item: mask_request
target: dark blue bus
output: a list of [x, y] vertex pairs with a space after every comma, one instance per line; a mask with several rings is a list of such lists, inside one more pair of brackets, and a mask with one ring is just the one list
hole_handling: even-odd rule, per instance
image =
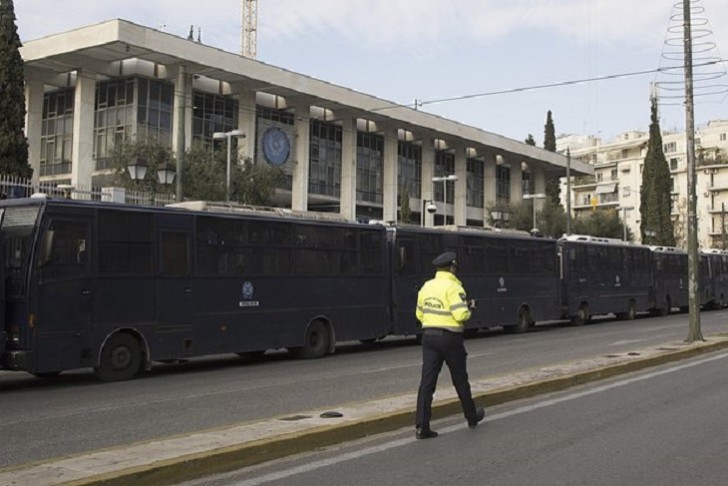
[[527, 233], [492, 231], [477, 229], [430, 229], [403, 226], [390, 229], [390, 243], [393, 249], [392, 275], [393, 281], [393, 333], [398, 334], [413, 334], [419, 332], [419, 325], [415, 318], [416, 295], [423, 282], [433, 277], [432, 260], [442, 251], [455, 251], [459, 257], [458, 276], [462, 281], [470, 299], [476, 299], [477, 308], [466, 325], [466, 330], [475, 331], [482, 328], [502, 327], [511, 332], [524, 332], [536, 322], [560, 319], [560, 300], [558, 258], [555, 240], [531, 237]]
[[39, 376], [54, 376], [63, 370], [92, 367], [100, 379], [108, 381], [128, 379], [153, 362], [222, 353], [260, 353], [272, 348], [286, 348], [302, 358], [314, 358], [332, 352], [337, 341], [376, 339], [390, 333], [388, 273], [383, 256], [388, 251], [385, 227], [253, 214], [219, 214], [181, 209], [162, 209], [40, 198], [3, 201], [0, 207], [5, 306], [0, 368], [27, 371]]
[[620, 319], [634, 319], [637, 312], [648, 312], [652, 307], [652, 261], [650, 249], [646, 246], [630, 244], [618, 240], [577, 235], [570, 235], [559, 240], [562, 265], [562, 296], [563, 318], [570, 318], [574, 324], [579, 325], [590, 320], [592, 315], [613, 313]]
[[688, 255], [685, 251], [672, 247], [659, 247], [655, 246], [650, 248], [652, 252], [653, 265], [652, 306], [652, 313], [658, 315], [667, 315], [676, 307], [683, 311], [687, 311], [689, 304], [688, 273]]

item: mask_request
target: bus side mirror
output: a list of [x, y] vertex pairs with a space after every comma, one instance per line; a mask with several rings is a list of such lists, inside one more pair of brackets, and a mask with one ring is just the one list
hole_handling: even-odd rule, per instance
[[43, 267], [47, 265], [51, 260], [53, 246], [54, 234], [54, 230], [47, 230], [44, 234], [41, 246], [41, 252], [39, 260], [39, 267]]

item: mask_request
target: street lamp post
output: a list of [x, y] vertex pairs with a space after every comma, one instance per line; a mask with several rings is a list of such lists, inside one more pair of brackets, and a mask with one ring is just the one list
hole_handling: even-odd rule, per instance
[[240, 138], [245, 138], [246, 134], [241, 130], [235, 129], [227, 132], [215, 132], [213, 135], [213, 139], [219, 140], [220, 139], [226, 139], [226, 150], [227, 154], [226, 173], [226, 202], [230, 201], [231, 170], [231, 140], [233, 137]]
[[649, 245], [652, 245], [654, 241], [653, 240], [656, 235], [656, 231], [648, 228], [644, 230], [645, 236], [647, 241], [645, 242]]
[[447, 183], [450, 181], [458, 181], [458, 176], [454, 174], [448, 174], [450, 175], [438, 176], [432, 177], [432, 182], [434, 183], [443, 182], [443, 203], [444, 207], [443, 214], [444, 214], [443, 221], [443, 225], [447, 225], [447, 219], [448, 215], [447, 206]]
[[528, 199], [532, 200], [533, 212], [533, 227], [531, 233], [534, 235], [538, 234], [537, 222], [536, 205], [536, 199], [544, 199], [547, 197], [546, 194], [540, 193], [535, 194], [524, 194], [522, 199]]
[[505, 211], [497, 208], [491, 211], [491, 217], [494, 223], [496, 228], [500, 228], [501, 223], [508, 223], [511, 218], [511, 214], [509, 211]]
[[[143, 158], [137, 158], [127, 165], [127, 169], [132, 180], [135, 181], [143, 181], [148, 170], [147, 160]], [[166, 185], [173, 184], [176, 174], [175, 166], [171, 163], [167, 163], [157, 168], [157, 180], [159, 184]], [[151, 193], [151, 202], [154, 206], [156, 191], [156, 183], [154, 183], [154, 188]]]
[[433, 200], [427, 200], [423, 199], [422, 204], [420, 222], [422, 227], [426, 226], [425, 225], [425, 212], [432, 214], [436, 213], [438, 207], [435, 205]]

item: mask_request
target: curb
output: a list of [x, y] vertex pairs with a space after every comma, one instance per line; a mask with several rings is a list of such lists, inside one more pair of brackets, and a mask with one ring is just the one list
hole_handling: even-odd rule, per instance
[[[413, 426], [415, 413], [414, 407], [404, 408], [400, 407], [384, 413], [372, 414], [346, 423], [316, 426], [296, 432], [285, 433], [224, 447], [212, 448], [206, 451], [153, 462], [141, 466], [122, 468], [115, 471], [63, 482], [60, 472], [57, 483], [72, 486], [108, 485], [119, 486], [145, 484], [168, 485], [243, 468], [296, 454], [401, 428]], [[507, 402], [562, 390], [587, 383], [728, 348], [728, 337], [714, 336], [712, 342], [684, 343], [661, 346], [652, 351], [654, 355], [645, 357], [640, 353], [628, 353], [623, 356], [607, 356], [606, 359], [620, 358], [626, 361], [609, 364], [598, 363], [591, 369], [576, 372], [568, 371], [569, 366], [552, 368], [544, 373], [561, 374], [555, 377], [539, 377], [536, 372], [536, 380], [511, 386], [499, 386], [479, 393], [474, 385], [473, 395], [478, 405], [489, 407]], [[461, 413], [459, 399], [452, 397], [433, 402], [433, 420]], [[53, 469], [53, 461], [45, 465]], [[21, 466], [11, 470], [22, 471]], [[10, 484], [25, 484], [20, 481]], [[484, 385], [478, 381], [477, 386]]]

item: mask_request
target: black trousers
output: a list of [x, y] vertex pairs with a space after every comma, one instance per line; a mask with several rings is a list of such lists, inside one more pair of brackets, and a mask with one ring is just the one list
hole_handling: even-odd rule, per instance
[[466, 419], [471, 420], [476, 420], [476, 407], [471, 392], [466, 365], [467, 353], [464, 346], [464, 334], [446, 331], [432, 330], [425, 330], [422, 341], [423, 362], [421, 380], [418, 393], [417, 404], [416, 427], [421, 428], [429, 428], [431, 417], [431, 407], [438, 379], [443, 363], [447, 364], [449, 371]]

